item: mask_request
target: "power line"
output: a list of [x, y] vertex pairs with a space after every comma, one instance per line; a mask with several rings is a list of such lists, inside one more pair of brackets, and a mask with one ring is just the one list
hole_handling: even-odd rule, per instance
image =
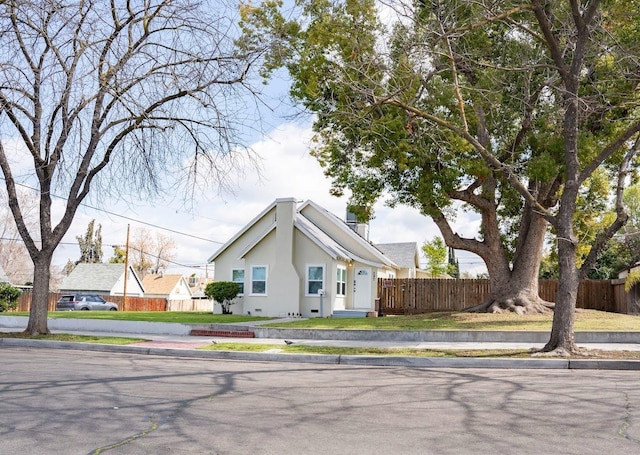
[[[92, 206], [83, 202], [78, 205], [117, 217], [138, 223], [177, 234], [199, 240], [222, 245], [224, 242], [217, 241], [193, 235], [193, 234], [186, 233], [169, 228], [164, 227], [151, 223], [123, 215], [104, 209]], [[38, 191], [38, 189], [17, 182], [16, 185], [33, 191]], [[52, 197], [67, 201], [67, 198], [50, 193]]]

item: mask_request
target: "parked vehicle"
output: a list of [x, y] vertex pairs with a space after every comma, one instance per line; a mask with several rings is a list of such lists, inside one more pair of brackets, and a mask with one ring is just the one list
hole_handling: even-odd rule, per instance
[[93, 294], [70, 294], [68, 295], [63, 295], [58, 301], [56, 305], [56, 311], [73, 311], [80, 310], [87, 311], [85, 310], [117, 311], [118, 308], [116, 303], [106, 301], [100, 296]]

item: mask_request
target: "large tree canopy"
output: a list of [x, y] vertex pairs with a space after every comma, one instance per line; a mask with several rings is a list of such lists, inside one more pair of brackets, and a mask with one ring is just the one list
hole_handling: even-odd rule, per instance
[[[99, 189], [99, 200], [131, 190], [138, 197], [160, 191], [171, 185], [193, 191], [200, 184], [225, 184], [228, 164], [243, 156], [237, 132], [248, 120], [247, 104], [255, 93], [248, 82], [252, 68], [261, 55], [261, 49], [241, 50], [234, 44], [239, 35], [230, 6], [220, 1], [154, 0], [81, 2], [62, 0], [8, 0], [0, 3], [0, 161], [11, 211], [35, 267], [33, 301], [27, 332], [47, 333], [47, 300], [52, 254], [70, 226], [80, 202]], [[16, 190], [21, 184], [35, 189], [39, 210], [39, 227], [30, 229]], [[51, 205], [54, 194], [66, 201], [63, 214], [57, 218]]]
[[[284, 14], [277, 1], [243, 9], [246, 27], [256, 32], [248, 48], [267, 33], [278, 39], [264, 72], [285, 64], [293, 78], [292, 95], [317, 116], [314, 125], [317, 141], [313, 152], [333, 180], [336, 193], [350, 189], [354, 205], [367, 214], [374, 200], [389, 194], [392, 202], [413, 205], [435, 220], [448, 246], [471, 251], [485, 259], [495, 293], [486, 308], [543, 311], [537, 296], [537, 279], [545, 231], [550, 223], [557, 240], [561, 283], [557, 298], [551, 339], [545, 350], [574, 351], [573, 316], [579, 276], [589, 270], [602, 246], [627, 220], [620, 200], [636, 150], [638, 133], [637, 86], [640, 79], [638, 37], [639, 18], [628, 13], [637, 10], [635, 2], [609, 1], [449, 1], [299, 0], [299, 14]], [[575, 235], [576, 211], [583, 186], [596, 171], [605, 173], [612, 184], [617, 211], [591, 240], [578, 270], [578, 240]], [[478, 212], [483, 224], [476, 238], [464, 238], [453, 231], [451, 221], [460, 207]]]

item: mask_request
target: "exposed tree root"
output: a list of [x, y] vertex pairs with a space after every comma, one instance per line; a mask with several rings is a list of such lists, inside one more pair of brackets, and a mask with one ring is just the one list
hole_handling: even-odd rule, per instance
[[40, 332], [36, 330], [30, 330], [26, 329], [20, 333], [26, 336], [48, 335], [51, 333], [48, 329], [45, 333]]
[[528, 296], [514, 296], [516, 297], [502, 299], [493, 297], [480, 304], [463, 310], [464, 312], [493, 313], [515, 313], [520, 315], [533, 314], [544, 314], [553, 310], [555, 304], [551, 302], [547, 302], [540, 298], [532, 298]]
[[580, 356], [584, 356], [588, 355], [586, 351], [578, 347], [573, 336], [569, 336], [565, 337], [552, 333], [551, 338], [544, 347], [540, 350], [540, 354], [551, 357], [555, 356], [559, 357]]
[[550, 351], [541, 350], [531, 355], [534, 357], [557, 358], [567, 358], [576, 355], [576, 353], [571, 352], [563, 348], [558, 348]]

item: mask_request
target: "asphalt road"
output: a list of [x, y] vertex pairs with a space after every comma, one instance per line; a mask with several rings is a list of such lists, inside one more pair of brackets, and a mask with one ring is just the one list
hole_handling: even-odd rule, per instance
[[637, 371], [428, 369], [423, 368], [339, 366], [267, 362], [245, 362], [146, 356], [142, 355], [13, 347], [0, 348], [0, 454], [297, 454], [547, 454], [640, 454], [640, 376]]

